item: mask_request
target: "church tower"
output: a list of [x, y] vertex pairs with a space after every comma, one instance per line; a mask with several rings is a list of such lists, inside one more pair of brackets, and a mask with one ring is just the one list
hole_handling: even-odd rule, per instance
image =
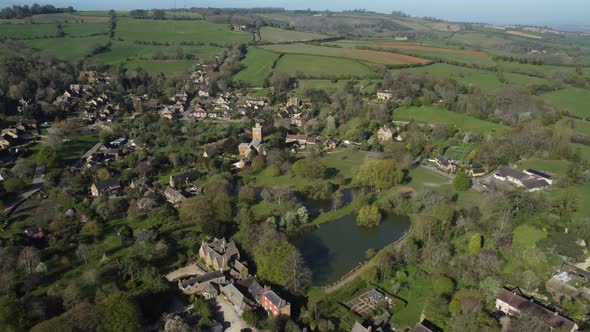
[[262, 142], [262, 126], [258, 123], [256, 123], [255, 127], [252, 128], [252, 140], [256, 140], [260, 142]]

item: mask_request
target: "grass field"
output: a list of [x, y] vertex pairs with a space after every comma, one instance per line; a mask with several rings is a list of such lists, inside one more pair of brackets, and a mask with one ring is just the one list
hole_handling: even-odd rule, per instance
[[88, 15], [81, 15], [80, 16], [81, 12], [77, 12], [74, 14], [65, 13], [53, 14], [41, 14], [21, 19], [0, 19], [0, 24], [44, 24], [67, 23], [75, 23], [98, 22], [108, 22], [110, 18], [107, 11], [103, 12], [92, 12], [96, 14], [92, 14], [88, 11]]
[[234, 76], [234, 80], [243, 81], [253, 86], [262, 86], [265, 79], [270, 75], [274, 61], [278, 58], [279, 54], [274, 52], [254, 47], [250, 47], [246, 56], [241, 62], [241, 63], [244, 68]]
[[426, 44], [422, 44], [403, 42], [377, 41], [367, 41], [347, 40], [330, 43], [332, 44], [347, 47], [361, 47], [361, 46], [386, 48], [406, 50], [429, 51], [439, 53], [446, 53], [468, 55], [473, 55], [487, 57], [487, 53], [480, 51], [478, 51], [439, 47]]
[[140, 45], [133, 43], [114, 41], [109, 51], [93, 56], [88, 63], [97, 65], [102, 64], [114, 64], [125, 63], [134, 60], [152, 60], [153, 55], [160, 55], [175, 56], [180, 48], [184, 54], [193, 54], [201, 61], [206, 62], [214, 60], [215, 56], [222, 53], [223, 49], [218, 47], [210, 46], [182, 46], [176, 45], [171, 47], [152, 45]]
[[[0, 35], [14, 39], [50, 38], [53, 38], [57, 36], [57, 24], [0, 24]], [[108, 23], [91, 22], [93, 23], [66, 23], [62, 24], [63, 29], [66, 37], [73, 37], [86, 36], [98, 34], [106, 34], [108, 31]]]
[[411, 180], [407, 185], [411, 187], [417, 191], [427, 190], [431, 190], [439, 188], [443, 189], [450, 189], [451, 180], [431, 171], [421, 167], [417, 167], [410, 170], [408, 175]]
[[288, 53], [314, 55], [327, 56], [346, 58], [364, 61], [377, 64], [389, 65], [414, 64], [426, 63], [429, 61], [411, 56], [386, 52], [373, 51], [367, 50], [360, 50], [349, 48], [326, 47], [313, 45], [299, 44], [289, 44], [287, 45], [273, 45], [263, 46], [267, 49], [282, 53]]
[[128, 42], [139, 41], [153, 41], [165, 43], [177, 44], [181, 42], [208, 43], [213, 43], [222, 45], [244, 43], [249, 42], [252, 38], [251, 34], [244, 32], [233, 32], [224, 24], [214, 24], [202, 20], [180, 21], [152, 20], [141, 20], [135, 19], [123, 18], [118, 21], [116, 36], [121, 38]]
[[570, 118], [566, 121], [571, 121], [573, 128], [574, 132], [580, 134], [590, 137], [590, 121], [576, 119], [572, 119]]
[[330, 78], [339, 77], [343, 78], [358, 77], [370, 77], [375, 76], [375, 72], [367, 65], [351, 59], [331, 57], [297, 54], [286, 54], [277, 62], [276, 71], [290, 73], [288, 74], [302, 78]]
[[430, 106], [432, 107], [403, 107], [394, 110], [393, 116], [394, 120], [408, 121], [413, 120], [424, 123], [441, 123], [454, 126], [463, 131], [486, 135], [488, 134], [495, 135], [501, 134], [506, 130], [505, 126], [487, 121], [481, 120], [461, 113], [451, 112], [441, 108]]
[[[438, 63], [427, 66], [411, 68], [407, 68], [391, 70], [391, 72], [409, 72], [421, 74], [428, 73], [436, 77], [452, 79], [467, 86], [475, 86], [481, 89], [483, 93], [490, 94], [495, 94], [506, 84], [501, 82], [498, 74], [489, 71], [455, 66], [443, 63]], [[537, 84], [547, 83], [546, 79], [537, 78], [519, 74], [509, 73], [502, 73], [503, 77], [507, 84], [522, 86]]]
[[541, 97], [562, 111], [584, 118], [590, 117], [590, 91], [584, 89], [572, 87], [569, 87], [558, 91], [545, 94]]
[[574, 152], [579, 152], [581, 157], [585, 160], [590, 160], [590, 146], [581, 144], [577, 144], [575, 143], [571, 145]]
[[71, 62], [77, 62], [90, 52], [95, 47], [106, 44], [108, 40], [108, 36], [94, 36], [92, 37], [69, 38], [49, 39], [40, 39], [24, 41], [24, 44], [30, 47], [44, 51], [53, 55], [58, 58]]
[[[518, 73], [535, 76], [545, 77], [549, 77], [556, 73], [560, 72], [564, 74], [569, 73], [574, 73], [576, 68], [570, 67], [559, 66], [551, 65], [544, 65], [522, 64], [517, 62], [497, 61], [496, 66], [500, 69], [511, 72]], [[590, 77], [590, 71], [585, 71], [586, 68], [582, 68], [582, 72], [583, 72], [585, 76]]]
[[511, 42], [508, 35], [502, 35], [502, 33], [492, 32], [463, 32], [461, 33], [453, 34], [448, 40], [449, 43], [458, 44], [468, 46], [473, 49], [496, 49], [498, 46], [507, 44]]
[[358, 169], [367, 159], [367, 152], [363, 151], [354, 151], [346, 149], [346, 150], [339, 151], [327, 154], [322, 160], [326, 167], [338, 169], [339, 172], [346, 178], [350, 178], [356, 173]]
[[293, 41], [303, 41], [316, 40], [325, 38], [330, 37], [325, 35], [298, 31], [281, 29], [277, 28], [269, 27], [263, 27], [260, 32], [261, 36], [261, 41], [267, 43], [273, 43]]
[[550, 175], [565, 176], [569, 165], [568, 161], [562, 160], [546, 160], [535, 158], [524, 160], [519, 163], [518, 168], [519, 170], [523, 170], [531, 168], [539, 171], [549, 173]]
[[484, 52], [479, 51], [458, 49], [429, 45], [424, 45], [412, 43], [397, 43], [384, 40], [367, 42], [350, 40], [352, 41], [340, 41], [329, 44], [349, 48], [368, 48], [380, 50], [381, 49], [391, 52], [397, 52], [401, 54], [406, 54], [419, 57], [440, 59], [446, 61], [452, 61], [470, 64], [475, 64], [490, 67], [494, 65], [493, 60]]

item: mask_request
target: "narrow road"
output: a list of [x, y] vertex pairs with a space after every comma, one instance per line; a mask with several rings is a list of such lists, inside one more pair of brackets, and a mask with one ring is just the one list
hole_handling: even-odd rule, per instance
[[221, 295], [210, 301], [212, 306], [215, 308], [216, 313], [215, 315], [216, 321], [223, 322], [223, 328], [225, 332], [239, 332], [243, 329], [248, 329], [249, 327], [244, 321], [236, 312], [232, 304]]
[[25, 192], [20, 194], [16, 199], [5, 207], [4, 211], [9, 211], [9, 214], [11, 214], [15, 208], [37, 192], [42, 188], [44, 181], [44, 166], [37, 166], [35, 170], [33, 179], [32, 184], [29, 189], [29, 190]]

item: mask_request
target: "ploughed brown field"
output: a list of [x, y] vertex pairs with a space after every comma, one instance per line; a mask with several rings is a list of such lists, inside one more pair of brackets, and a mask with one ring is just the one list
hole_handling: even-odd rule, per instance
[[506, 31], [507, 34], [515, 35], [516, 36], [528, 38], [535, 39], [543, 39], [543, 37], [536, 35], [531, 34], [522, 32], [520, 31], [514, 31], [510, 30], [512, 31]]

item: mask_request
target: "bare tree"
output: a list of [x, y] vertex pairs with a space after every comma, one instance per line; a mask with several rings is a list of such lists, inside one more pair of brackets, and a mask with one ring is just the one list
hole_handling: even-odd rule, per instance
[[312, 275], [311, 270], [307, 267], [303, 258], [300, 252], [294, 251], [292, 255], [288, 261], [291, 263], [289, 265], [290, 269], [288, 279], [286, 283], [286, 287], [291, 291], [297, 293], [302, 291], [311, 284]]
[[87, 259], [90, 249], [89, 251], [88, 245], [87, 245], [83, 243], [79, 245], [76, 251], [76, 255], [80, 258], [84, 260], [85, 264], [87, 264]]
[[18, 257], [18, 266], [24, 270], [27, 276], [31, 274], [34, 270], [36, 266], [40, 263], [40, 259], [38, 250], [33, 247], [26, 247], [22, 249]]

